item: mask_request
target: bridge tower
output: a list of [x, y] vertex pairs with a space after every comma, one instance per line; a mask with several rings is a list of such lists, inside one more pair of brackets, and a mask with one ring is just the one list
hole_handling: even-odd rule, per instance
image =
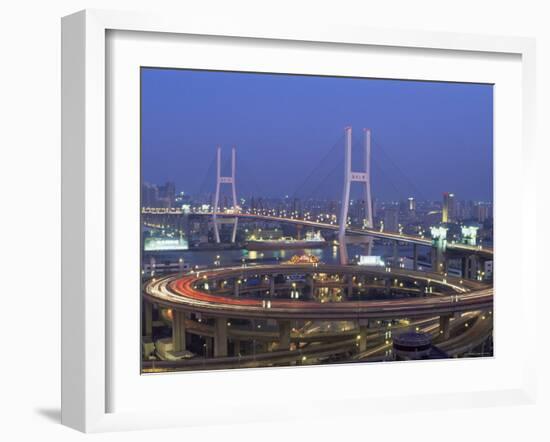
[[[341, 203], [341, 210], [339, 222], [339, 229], [338, 238], [340, 250], [340, 263], [344, 265], [349, 262], [345, 234], [346, 230], [349, 206], [350, 192], [352, 182], [359, 182], [363, 184], [363, 188], [365, 205], [365, 217], [363, 223], [366, 228], [373, 228], [373, 218], [371, 188], [370, 178], [371, 174], [371, 129], [364, 129], [364, 172], [356, 172], [352, 171], [352, 127], [345, 127], [345, 149], [344, 172], [344, 180], [343, 195]], [[372, 238], [367, 238], [368, 252], [370, 254], [372, 243]]]
[[[238, 208], [236, 193], [235, 173], [236, 171], [236, 148], [233, 146], [231, 153], [231, 176], [221, 176], [221, 146], [217, 146], [217, 165], [215, 198], [213, 212], [213, 223], [216, 243], [220, 243], [219, 227], [217, 217], [218, 212], [219, 214], [219, 208], [220, 188], [222, 184], [230, 184], [232, 189], [233, 210], [237, 212]], [[231, 242], [234, 243], [236, 239], [237, 226], [238, 220], [236, 216], [233, 220], [233, 228]]]
[[445, 253], [447, 245], [447, 234], [448, 228], [441, 226], [437, 227], [431, 227], [430, 229], [432, 237], [432, 269], [434, 273], [443, 273], [447, 272], [446, 265]]

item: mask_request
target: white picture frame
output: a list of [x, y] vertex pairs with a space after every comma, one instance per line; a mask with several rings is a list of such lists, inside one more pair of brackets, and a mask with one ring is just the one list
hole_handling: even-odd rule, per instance
[[[108, 264], [107, 245], [111, 240], [107, 226], [109, 193], [106, 121], [108, 112], [106, 75], [107, 51], [106, 36], [109, 31], [133, 31], [180, 35], [218, 36], [293, 42], [330, 43], [409, 49], [419, 48], [474, 53], [481, 57], [485, 54], [510, 54], [521, 57], [521, 122], [521, 154], [524, 180], [521, 192], [523, 220], [536, 219], [534, 174], [530, 174], [534, 155], [535, 57], [535, 41], [527, 38], [383, 30], [337, 26], [315, 26], [297, 27], [280, 23], [267, 26], [263, 23], [242, 22], [220, 23], [188, 17], [155, 16], [150, 14], [87, 10], [63, 18], [62, 25], [62, 337], [62, 423], [85, 432], [192, 425], [235, 421], [232, 417], [221, 412], [214, 417], [195, 415], [184, 409], [177, 411], [169, 410], [118, 412], [109, 411], [108, 396], [111, 387], [108, 374], [111, 355], [109, 340]], [[421, 408], [468, 407], [474, 395], [479, 404], [492, 405], [503, 403], [533, 403], [535, 395], [536, 359], [526, 355], [522, 375], [510, 387], [457, 394], [439, 394], [435, 406], [432, 395], [404, 397], [400, 406], [404, 409], [412, 403]], [[266, 408], [249, 414], [243, 419], [252, 421], [293, 417], [292, 411]], [[352, 398], [347, 405], [340, 402], [340, 413], [370, 413], [375, 407]], [[536, 302], [535, 280], [531, 280], [522, 285], [522, 305]], [[377, 409], [396, 409], [392, 399], [399, 395], [399, 391], [390, 391], [387, 396], [379, 397], [376, 404]], [[536, 244], [522, 241], [521, 259], [533, 254]], [[525, 355], [534, 354], [534, 340], [527, 339]], [[227, 373], [208, 373], [211, 380], [223, 378]], [[527, 226], [523, 223], [519, 235], [525, 239]], [[327, 402], [315, 398], [317, 406]], [[291, 370], [281, 370], [288, 376]], [[524, 264], [520, 271], [527, 271]]]

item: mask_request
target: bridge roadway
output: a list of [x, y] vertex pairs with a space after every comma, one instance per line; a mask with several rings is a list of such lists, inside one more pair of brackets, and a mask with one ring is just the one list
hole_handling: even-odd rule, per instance
[[[307, 343], [329, 341], [339, 341], [349, 338], [356, 338], [361, 331], [358, 327], [352, 327], [341, 329], [336, 325], [332, 330], [327, 330], [321, 331], [316, 328], [302, 332], [296, 329], [292, 329], [290, 333], [290, 341], [294, 342]], [[254, 340], [260, 342], [277, 342], [280, 337], [279, 330], [256, 330], [237, 327], [228, 327], [227, 332], [228, 338], [236, 340]], [[186, 332], [196, 335], [215, 338], [215, 327], [192, 319], [185, 319], [185, 328]], [[408, 325], [395, 325], [390, 330], [394, 332], [410, 328], [415, 325], [435, 324], [439, 327], [439, 317], [432, 317], [434, 318], [423, 319]], [[374, 337], [378, 337], [389, 329], [384, 327], [373, 329], [368, 329], [367, 338], [368, 343]], [[168, 316], [165, 320], [172, 321]]]
[[[337, 325], [331, 330], [327, 330], [321, 331], [316, 328], [303, 332], [293, 328], [290, 333], [290, 342], [306, 343], [335, 341], [339, 341], [351, 338], [356, 338], [360, 333], [359, 327], [352, 327], [341, 329]], [[227, 332], [228, 338], [236, 340], [254, 340], [258, 342], [277, 342], [280, 337], [279, 330], [257, 330], [242, 328], [238, 327], [228, 327]], [[201, 336], [215, 338], [215, 327], [210, 325], [190, 319], [185, 319], [185, 331], [189, 333]], [[434, 318], [423, 319], [407, 325], [394, 325], [390, 330], [393, 332], [409, 329], [415, 325], [435, 324], [439, 327], [439, 317], [432, 317]], [[368, 329], [367, 336], [368, 343], [374, 337], [378, 337], [385, 333], [388, 329], [384, 327], [379, 327], [374, 329]], [[172, 321], [168, 317], [167, 320]]]
[[[149, 301], [180, 310], [198, 312], [215, 317], [258, 319], [276, 319], [280, 320], [301, 319], [335, 320], [382, 319], [425, 317], [432, 315], [444, 315], [477, 310], [491, 310], [493, 305], [493, 287], [477, 282], [424, 272], [401, 269], [393, 269], [388, 273], [385, 268], [361, 266], [315, 265], [287, 265], [263, 265], [214, 269], [189, 273], [182, 276], [172, 275], [148, 281], [144, 287], [144, 295]], [[401, 278], [444, 286], [455, 292], [444, 296], [377, 301], [371, 300], [332, 302], [324, 303], [293, 299], [279, 299], [275, 297], [256, 299], [217, 295], [198, 289], [199, 285], [209, 281], [217, 281], [230, 278], [237, 279], [256, 274], [267, 275], [277, 275], [286, 273], [303, 274], [320, 273], [350, 275], [377, 275], [381, 277]], [[270, 307], [266, 307], [266, 299], [270, 300]]]
[[[490, 315], [486, 312], [469, 312], [461, 317], [454, 319], [450, 325], [451, 330], [454, 334], [456, 328], [462, 331], [452, 338], [441, 341], [440, 329], [439, 324], [427, 321], [419, 330], [420, 331], [432, 335], [433, 343], [451, 357], [468, 352], [484, 341], [493, 329], [493, 324], [491, 319], [486, 317]], [[385, 352], [394, 346], [391, 341], [373, 347], [358, 353], [351, 357], [352, 361], [368, 361], [385, 360], [380, 358], [384, 356]], [[465, 323], [472, 324], [473, 321], [473, 326], [465, 327]]]
[[[299, 218], [292, 218], [264, 214], [240, 212], [236, 213], [220, 212], [192, 212], [193, 215], [215, 216], [217, 217], [250, 219], [299, 225], [320, 229], [337, 231], [339, 228], [339, 224], [333, 224]], [[349, 234], [363, 236], [367, 236], [379, 239], [394, 240], [428, 247], [432, 247], [432, 239], [419, 236], [380, 231], [372, 228], [364, 228], [348, 227], [345, 231]], [[492, 259], [493, 255], [493, 250], [489, 248], [449, 242], [446, 247], [451, 250], [468, 253], [475, 254], [487, 259]], [[144, 209], [144, 214], [183, 214], [182, 210], [174, 209], [157, 209], [156, 211]]]
[[[276, 291], [286, 290], [285, 291], [294, 289], [299, 290], [307, 289], [308, 283], [301, 281], [288, 281], [284, 283], [278, 283], [276, 286]], [[323, 281], [315, 280], [315, 288], [339, 288], [345, 291], [348, 286], [346, 281]], [[239, 290], [239, 295], [243, 295], [261, 291], [269, 291], [270, 287], [269, 283], [262, 283], [254, 286], [241, 287]], [[362, 283], [359, 285], [354, 283], [353, 287], [359, 290], [381, 290], [386, 288], [383, 284], [384, 280], [380, 280], [370, 284]], [[401, 287], [391, 286], [395, 289], [398, 288], [400, 292], [417, 295], [419, 287]], [[230, 287], [223, 288], [210, 292], [219, 295], [229, 294], [229, 296], [234, 289]], [[428, 294], [431, 296], [440, 296], [445, 294], [437, 291], [433, 291]]]
[[[160, 371], [183, 370], [241, 368], [263, 367], [277, 365], [287, 365], [293, 362], [311, 358], [319, 358], [332, 356], [336, 354], [353, 351], [357, 344], [356, 339], [344, 336], [342, 340], [310, 345], [294, 350], [288, 350], [260, 353], [252, 355], [215, 358], [197, 358], [175, 361], [162, 360], [158, 361], [142, 361], [144, 372], [151, 371], [156, 372]], [[464, 331], [464, 323], [473, 319], [476, 320], [474, 326], [459, 334], [455, 337], [437, 344], [451, 356], [467, 351], [484, 340], [492, 329], [492, 321], [481, 321], [483, 312], [475, 312], [454, 320], [450, 325], [451, 329], [460, 328]], [[369, 334], [369, 342], [374, 338], [383, 338], [381, 343], [342, 362], [364, 362], [385, 360], [385, 352], [392, 348], [392, 343], [386, 341], [382, 334], [385, 330], [377, 330]], [[429, 333], [436, 339], [439, 335], [439, 327], [436, 317], [413, 322], [407, 326], [395, 327], [392, 331], [397, 332], [401, 329], [407, 329], [411, 327], [418, 327], [421, 332]]]
[[[295, 361], [301, 361], [305, 358], [317, 358], [331, 356], [353, 350], [357, 345], [356, 330], [352, 337], [346, 335], [341, 335], [339, 340], [325, 339], [317, 335], [317, 344], [300, 347], [294, 350], [280, 350], [246, 355], [232, 356], [217, 358], [202, 358], [198, 357], [174, 361], [170, 360], [148, 361], [143, 361], [142, 366], [145, 370], [150, 369], [180, 370], [195, 370], [199, 368], [208, 369], [265, 367], [269, 365], [286, 365]], [[431, 330], [438, 327], [436, 318], [417, 320], [408, 325], [403, 325], [392, 328], [392, 332], [419, 326], [423, 332], [427, 326]], [[368, 340], [377, 339], [385, 339], [384, 334], [387, 329], [377, 329], [368, 333]], [[373, 354], [378, 354], [386, 348], [386, 344], [374, 346]]]

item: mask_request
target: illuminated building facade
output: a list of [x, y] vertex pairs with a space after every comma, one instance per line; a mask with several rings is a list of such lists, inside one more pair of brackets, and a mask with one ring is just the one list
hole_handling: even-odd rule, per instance
[[455, 221], [456, 210], [455, 209], [455, 197], [453, 193], [445, 192], [443, 194], [442, 218], [442, 223], [447, 223]]

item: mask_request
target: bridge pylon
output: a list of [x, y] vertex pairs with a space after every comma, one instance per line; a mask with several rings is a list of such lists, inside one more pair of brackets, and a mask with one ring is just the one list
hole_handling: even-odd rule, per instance
[[[219, 225], [218, 224], [217, 215], [219, 212], [219, 208], [220, 188], [222, 184], [230, 184], [232, 189], [233, 210], [237, 212], [238, 206], [236, 192], [236, 148], [233, 146], [231, 153], [231, 176], [222, 176], [221, 171], [221, 146], [217, 146], [217, 162], [216, 185], [215, 197], [212, 217], [216, 243], [220, 243]], [[236, 216], [233, 220], [233, 228], [231, 242], [235, 243], [236, 237], [238, 218]]]
[[[352, 171], [352, 127], [345, 127], [345, 150], [343, 194], [341, 204], [341, 210], [339, 222], [339, 230], [338, 234], [340, 263], [346, 265], [349, 261], [346, 242], [346, 231], [348, 215], [350, 195], [351, 183], [356, 182], [362, 183], [365, 205], [365, 217], [363, 223], [364, 227], [369, 228], [373, 228], [373, 220], [372, 201], [370, 177], [371, 173], [371, 129], [364, 129], [364, 142], [363, 146], [364, 152], [364, 172], [356, 172]], [[369, 237], [368, 246], [368, 251], [369, 255], [372, 245], [372, 241]]]

